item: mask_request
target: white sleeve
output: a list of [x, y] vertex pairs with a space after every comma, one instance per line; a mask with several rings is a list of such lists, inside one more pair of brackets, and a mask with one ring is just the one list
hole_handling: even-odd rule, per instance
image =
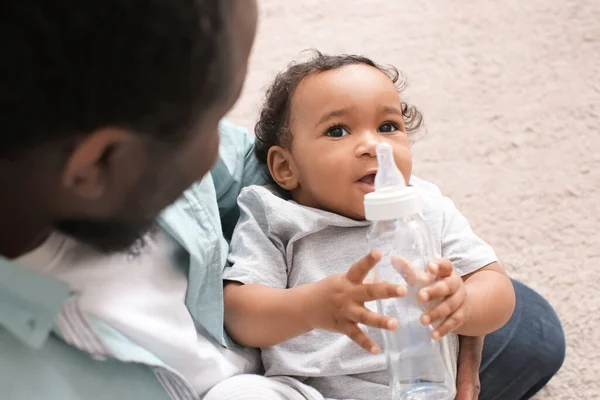
[[285, 258], [285, 246], [276, 236], [272, 235], [268, 219], [268, 212], [258, 193], [251, 188], [252, 187], [243, 190], [238, 200], [240, 211], [240, 217], [233, 233], [228, 260], [228, 265], [223, 272], [223, 279], [240, 282], [246, 284], [260, 284], [275, 288], [287, 288], [287, 268]]
[[442, 258], [450, 259], [460, 276], [465, 275], [473, 272], [497, 260], [494, 250], [483, 240], [476, 235], [471, 229], [469, 222], [460, 212], [449, 198], [443, 196], [442, 201], [443, 222], [442, 223], [441, 242]]

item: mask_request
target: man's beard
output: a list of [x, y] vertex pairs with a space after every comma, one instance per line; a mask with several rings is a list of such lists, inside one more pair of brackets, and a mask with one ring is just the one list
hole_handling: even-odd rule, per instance
[[135, 254], [139, 253], [145, 245], [145, 235], [156, 230], [157, 227], [155, 219], [139, 221], [103, 220], [75, 220], [61, 221], [55, 224], [55, 228], [60, 232], [71, 237], [80, 242], [88, 245], [103, 253], [110, 253], [125, 252]]

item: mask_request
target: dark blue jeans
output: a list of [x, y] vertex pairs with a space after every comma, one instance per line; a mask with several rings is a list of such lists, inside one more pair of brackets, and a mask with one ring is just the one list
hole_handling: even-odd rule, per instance
[[520, 282], [513, 281], [516, 294], [516, 307], [512, 317], [505, 327], [485, 338], [480, 374], [481, 388], [479, 400], [514, 400], [529, 399], [544, 386], [561, 367], [565, 356], [565, 336], [560, 322], [555, 312], [548, 302], [537, 293]]

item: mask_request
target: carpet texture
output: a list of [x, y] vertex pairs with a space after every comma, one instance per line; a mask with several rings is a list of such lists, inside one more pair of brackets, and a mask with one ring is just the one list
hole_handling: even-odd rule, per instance
[[567, 335], [567, 359], [560, 373], [536, 399], [600, 399], [600, 261], [600, 11], [599, 0], [542, 0], [493, 2], [480, 0], [422, 0], [418, 1], [362, 0], [301, 1], [261, 0], [259, 32], [242, 98], [230, 115], [231, 119], [252, 129], [267, 85], [288, 62], [303, 56], [300, 51], [313, 47], [329, 53], [364, 53], [379, 62], [393, 64], [407, 75], [410, 85], [404, 96], [424, 112], [427, 129], [414, 146], [415, 174], [438, 184], [469, 219], [475, 231], [493, 245], [508, 272], [542, 293], [558, 311]]

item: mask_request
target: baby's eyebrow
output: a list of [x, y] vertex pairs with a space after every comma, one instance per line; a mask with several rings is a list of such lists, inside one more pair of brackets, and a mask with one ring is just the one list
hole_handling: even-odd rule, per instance
[[381, 111], [384, 113], [395, 114], [399, 115], [403, 115], [402, 112], [402, 110], [397, 107], [393, 106], [387, 106], [387, 105], [381, 107]]
[[[319, 120], [315, 126], [315, 128], [333, 118], [345, 116], [351, 114], [355, 107], [347, 107], [339, 109], [330, 111], [323, 115]], [[388, 114], [394, 114], [402, 116], [403, 115], [401, 109], [397, 107], [388, 105], [384, 105], [380, 107], [380, 112]]]
[[318, 126], [329, 120], [333, 118], [344, 116], [350, 114], [353, 108], [351, 107], [346, 107], [348, 108], [336, 109], [338, 110], [333, 110], [323, 115], [319, 120], [315, 126]]

